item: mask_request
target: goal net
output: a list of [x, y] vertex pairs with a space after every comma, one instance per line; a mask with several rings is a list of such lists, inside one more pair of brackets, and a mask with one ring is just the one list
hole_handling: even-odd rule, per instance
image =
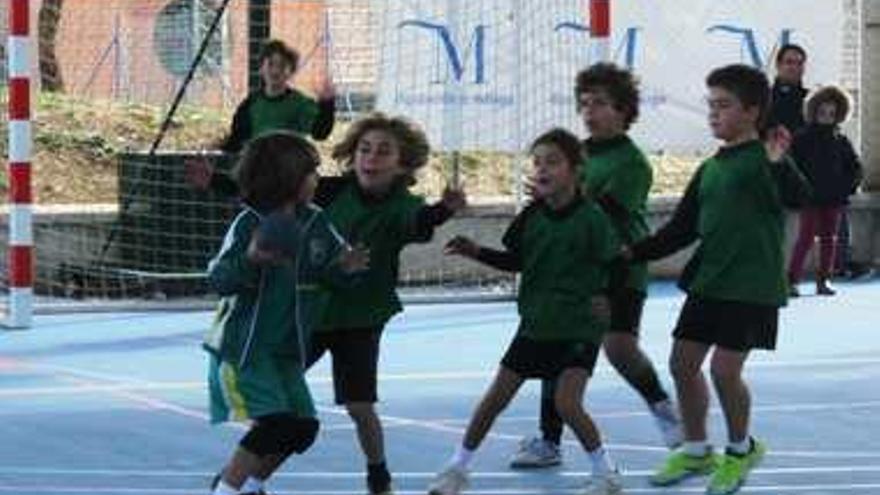
[[[435, 199], [449, 182], [460, 182], [469, 193], [470, 210], [441, 228], [432, 244], [407, 248], [403, 256], [401, 285], [415, 301], [470, 296], [484, 301], [513, 294], [514, 278], [470, 262], [442, 256], [442, 243], [452, 235], [465, 234], [495, 246], [517, 208], [521, 178], [529, 170], [523, 151], [538, 133], [558, 125], [583, 135], [571, 88], [576, 73], [590, 64], [589, 0], [248, 0], [112, 0], [72, 2], [32, 1], [33, 71], [35, 293], [40, 307], [63, 307], [85, 300], [89, 305], [125, 303], [200, 306], [211, 303], [203, 273], [237, 207], [234, 201], [189, 186], [182, 163], [205, 156], [221, 169], [231, 169], [235, 157], [216, 152], [216, 144], [227, 132], [235, 106], [247, 95], [253, 67], [248, 56], [266, 36], [281, 39], [301, 53], [301, 64], [292, 84], [309, 94], [328, 76], [337, 87], [337, 126], [328, 140], [317, 144], [326, 157], [322, 174], [340, 173], [343, 169], [329, 159], [329, 147], [344, 134], [350, 122], [372, 109], [409, 116], [427, 129], [435, 152], [414, 190]], [[780, 0], [772, 2], [685, 0], [674, 3], [612, 1], [611, 60], [634, 69], [642, 81], [642, 115], [631, 134], [649, 153], [655, 168], [654, 194], [677, 194], [699, 160], [715, 148], [705, 126], [703, 77], [711, 67], [738, 61], [770, 69], [775, 48], [787, 40], [802, 44], [810, 54], [808, 84], [840, 82], [858, 97], [860, 2], [852, 0]], [[0, 267], [0, 290], [8, 290], [5, 250]], [[790, 15], [792, 10], [815, 12], [809, 16]], [[7, 2], [0, 9], [6, 27]], [[5, 216], [0, 238], [6, 237]]]

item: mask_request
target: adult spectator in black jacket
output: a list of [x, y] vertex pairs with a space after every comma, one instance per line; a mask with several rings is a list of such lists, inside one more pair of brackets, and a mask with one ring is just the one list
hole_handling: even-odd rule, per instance
[[[776, 77], [772, 88], [771, 105], [766, 124], [766, 129], [782, 125], [793, 135], [804, 126], [804, 104], [808, 91], [803, 86], [803, 79], [807, 58], [807, 54], [804, 48], [796, 44], [785, 44], [779, 48], [775, 58]], [[840, 213], [837, 235], [837, 247], [834, 259], [834, 271], [851, 280], [874, 274], [869, 264], [857, 262], [853, 258], [851, 228], [847, 209], [843, 208]]]
[[775, 62], [776, 68], [776, 77], [772, 86], [771, 105], [767, 123], [768, 129], [782, 124], [789, 132], [793, 134], [804, 126], [803, 105], [808, 92], [802, 85], [807, 57], [806, 51], [800, 46], [795, 44], [786, 44], [778, 49]]

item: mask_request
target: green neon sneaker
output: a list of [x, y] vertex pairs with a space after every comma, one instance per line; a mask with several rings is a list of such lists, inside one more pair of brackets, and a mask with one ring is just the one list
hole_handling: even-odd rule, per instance
[[663, 464], [650, 478], [650, 484], [657, 486], [668, 486], [676, 484], [692, 476], [707, 474], [713, 471], [717, 462], [716, 457], [711, 451], [707, 452], [704, 456], [697, 457], [689, 455], [680, 450], [669, 454]]
[[707, 489], [707, 495], [729, 495], [735, 493], [746, 481], [749, 471], [761, 461], [766, 451], [766, 445], [753, 438], [751, 451], [744, 455], [736, 455], [728, 452], [724, 455], [709, 481]]

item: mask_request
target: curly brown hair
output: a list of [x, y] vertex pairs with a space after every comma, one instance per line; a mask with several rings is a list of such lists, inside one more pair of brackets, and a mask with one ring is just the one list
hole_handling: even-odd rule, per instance
[[304, 138], [288, 131], [275, 131], [258, 136], [247, 144], [236, 166], [235, 175], [239, 184], [242, 200], [258, 210], [265, 212], [275, 210], [296, 197], [306, 177], [317, 170], [320, 163], [320, 155], [313, 145]]
[[816, 115], [820, 106], [825, 103], [833, 103], [836, 109], [835, 116], [835, 123], [840, 124], [848, 119], [852, 107], [850, 95], [844, 90], [838, 86], [832, 85], [827, 85], [817, 89], [810, 94], [805, 101], [804, 106], [804, 118], [807, 123], [815, 123]]
[[607, 92], [612, 101], [615, 108], [624, 114], [624, 125], [627, 130], [637, 119], [639, 115], [639, 105], [640, 97], [638, 80], [630, 70], [619, 67], [613, 63], [604, 62], [594, 64], [578, 73], [575, 80], [575, 98], [580, 106], [579, 98], [581, 94], [599, 89]]
[[377, 130], [386, 132], [392, 135], [397, 142], [400, 150], [400, 161], [411, 181], [415, 179], [414, 175], [416, 171], [426, 165], [430, 154], [430, 145], [427, 137], [422, 128], [407, 118], [400, 116], [391, 117], [377, 111], [353, 123], [341, 141], [335, 145], [332, 151], [333, 158], [349, 167], [353, 164], [354, 158], [359, 141], [367, 132]]

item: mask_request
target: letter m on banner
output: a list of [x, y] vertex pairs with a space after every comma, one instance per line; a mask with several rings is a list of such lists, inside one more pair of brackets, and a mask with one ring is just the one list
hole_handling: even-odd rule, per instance
[[474, 83], [479, 84], [485, 83], [485, 47], [486, 25], [477, 25], [474, 29], [471, 38], [464, 51], [456, 44], [448, 27], [444, 25], [421, 20], [406, 20], [398, 24], [398, 29], [411, 28], [417, 28], [438, 39], [441, 52], [448, 62], [452, 75], [456, 82], [461, 82], [465, 75], [465, 61], [470, 52], [473, 52], [474, 68]]
[[[638, 34], [643, 29], [639, 27], [628, 27], [614, 52], [613, 60], [617, 61], [626, 67], [631, 70], [635, 70], [636, 58], [639, 38]], [[590, 27], [580, 22], [567, 21], [558, 23], [554, 27], [554, 32], [559, 33], [568, 31], [577, 33], [590, 34]], [[587, 65], [600, 61], [598, 60], [588, 60]]]
[[[758, 45], [756, 34], [756, 30], [752, 28], [726, 24], [716, 24], [707, 29], [707, 33], [723, 33], [732, 35], [740, 38], [740, 42], [744, 53], [743, 59], [755, 67], [761, 69], [768, 67], [769, 54], [766, 58], [762, 53]], [[793, 28], [784, 28], [780, 33], [777, 46], [770, 49], [770, 54], [775, 49], [791, 42]]]

